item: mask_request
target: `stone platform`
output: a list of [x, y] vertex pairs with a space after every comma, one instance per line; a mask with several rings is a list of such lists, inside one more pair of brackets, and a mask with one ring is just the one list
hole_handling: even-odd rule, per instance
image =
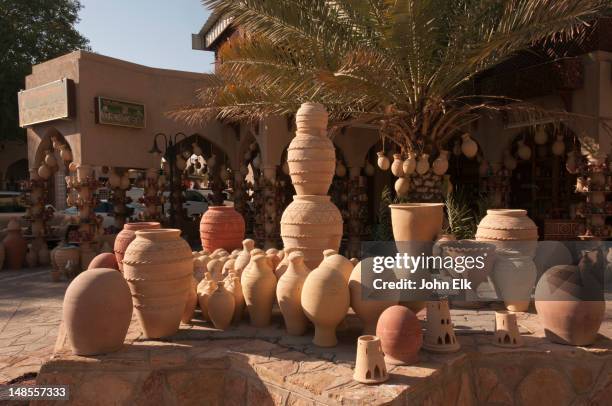
[[[610, 307], [598, 341], [590, 347], [575, 347], [553, 344], [544, 338], [535, 314], [520, 314], [519, 322], [526, 346], [517, 350], [491, 346], [494, 321], [494, 310], [451, 310], [461, 348], [457, 353], [443, 355], [421, 351], [419, 362], [413, 366], [389, 366], [390, 380], [380, 385], [363, 385], [352, 380], [356, 343], [360, 328], [359, 321], [353, 314], [347, 317], [346, 327], [339, 335], [339, 345], [334, 348], [320, 348], [311, 344], [312, 332], [302, 337], [285, 336], [280, 315], [276, 313], [271, 328], [254, 329], [244, 322], [227, 331], [214, 330], [205, 322], [182, 326], [176, 335], [165, 341], [149, 341], [141, 338], [138, 323], [133, 320], [124, 348], [120, 352], [94, 357], [79, 357], [71, 354], [62, 327], [52, 359], [44, 364], [37, 379], [37, 384], [69, 384], [72, 405], [336, 405], [538, 405], [609, 405], [612, 401], [612, 309]], [[36, 404], [52, 404], [47, 400]]]

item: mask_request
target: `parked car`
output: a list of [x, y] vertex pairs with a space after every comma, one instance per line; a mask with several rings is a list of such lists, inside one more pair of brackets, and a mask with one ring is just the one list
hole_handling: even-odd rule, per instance
[[[208, 194], [213, 193], [209, 190], [205, 190], [189, 189], [184, 192], [185, 194], [185, 202], [183, 203], [183, 207], [187, 212], [187, 217], [196, 216], [198, 217], [208, 209], [208, 202], [207, 198]], [[164, 212], [166, 216], [170, 216], [169, 215], [170, 204], [168, 200], [169, 198], [169, 192], [165, 191], [164, 194], [166, 201], [164, 205]]]

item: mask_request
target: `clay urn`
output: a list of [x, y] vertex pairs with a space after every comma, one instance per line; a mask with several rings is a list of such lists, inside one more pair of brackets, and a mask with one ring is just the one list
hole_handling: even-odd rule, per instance
[[20, 269], [23, 267], [26, 255], [27, 247], [27, 243], [23, 236], [19, 221], [15, 219], [11, 219], [7, 226], [7, 234], [3, 241], [6, 254], [6, 267], [9, 269]]
[[393, 161], [391, 165], [391, 171], [394, 176], [399, 177], [403, 177], [404, 175], [403, 166], [403, 162], [401, 158], [401, 154], [393, 154]]
[[486, 216], [482, 219], [478, 225], [476, 233], [476, 241], [492, 242], [499, 249], [508, 249], [522, 252], [522, 254], [533, 258], [536, 254], [538, 235], [538, 229], [536, 225], [527, 215], [527, 211], [520, 209], [489, 209]]
[[234, 268], [239, 276], [243, 272], [244, 268], [249, 264], [250, 260], [250, 253], [255, 247], [255, 241], [251, 239], [246, 239], [242, 241], [243, 248], [238, 256], [234, 264]]
[[233, 293], [225, 289], [223, 280], [222, 282], [218, 282], [217, 287], [210, 296], [208, 300], [208, 315], [216, 329], [226, 330], [231, 324], [234, 315], [235, 303], [235, 298]]
[[436, 236], [441, 233], [443, 218], [443, 212], [444, 204], [440, 203], [405, 203], [390, 205], [392, 226], [394, 238], [396, 242], [409, 242], [418, 245], [419, 242], [431, 243]]
[[188, 243], [180, 237], [181, 229], [145, 229], [136, 231], [136, 238], [129, 244], [123, 259], [123, 274], [129, 285], [133, 297], [134, 307], [145, 337], [150, 338], [160, 338], [170, 336], [177, 331], [184, 311], [193, 277], [193, 267], [191, 250]]
[[578, 266], [566, 265], [554, 266], [544, 273], [537, 285], [535, 293], [535, 304], [540, 323], [543, 325], [546, 337], [553, 342], [569, 345], [584, 346], [592, 344], [597, 338], [598, 332], [605, 316], [606, 303], [604, 299], [603, 271], [605, 266], [603, 256], [600, 250], [586, 251]]
[[325, 260], [308, 275], [303, 285], [301, 299], [302, 307], [306, 316], [315, 326], [314, 344], [321, 347], [332, 347], [337, 344], [336, 331], [337, 326], [345, 319], [350, 303], [350, 296], [346, 277], [342, 273], [340, 269], [330, 266]]
[[[383, 311], [392, 306], [397, 304], [397, 300], [386, 300], [386, 297], [380, 297], [380, 292], [373, 289], [373, 279], [379, 276], [371, 271], [372, 259], [368, 257], [355, 266], [351, 273], [348, 285], [350, 293], [350, 305], [363, 324], [363, 335], [372, 335], [376, 334], [376, 328], [379, 318]], [[365, 265], [362, 270], [362, 263]]]
[[472, 139], [468, 133], [464, 133], [461, 138], [462, 138], [461, 147], [461, 151], [466, 157], [471, 159], [475, 157], [478, 151], [478, 144]]
[[114, 269], [99, 268], [87, 270], [78, 275], [68, 286], [63, 303], [63, 320], [66, 332], [73, 354], [87, 356], [108, 353], [121, 349], [129, 327], [132, 315], [132, 300], [128, 286], [122, 275]]
[[378, 153], [377, 151], [377, 165], [381, 170], [385, 171], [389, 169], [391, 165], [391, 164], [388, 157], [387, 157], [383, 151], [379, 151]]
[[284, 319], [286, 328], [289, 335], [300, 335], [304, 334], [308, 326], [308, 321], [303, 311], [301, 303], [301, 294], [304, 282], [310, 271], [304, 264], [304, 254], [300, 251], [293, 251], [288, 258], [289, 264], [286, 270], [278, 281], [276, 292], [276, 296], [280, 310]]
[[103, 268], [115, 269], [117, 270], [119, 269], [115, 255], [111, 253], [102, 253], [93, 258], [89, 264], [88, 269]]
[[284, 254], [283, 258], [281, 260], [275, 269], [275, 274], [278, 280], [279, 280], [287, 269], [290, 263], [289, 258], [289, 254], [293, 253], [291, 252], [299, 251], [299, 248], [293, 247], [289, 248], [286, 248], [283, 250]]
[[210, 296], [217, 286], [217, 283], [209, 272], [206, 272], [203, 279], [199, 283], [197, 286], [197, 292], [198, 304], [201, 310], [202, 318], [204, 320], [209, 320], [208, 309], [208, 300]]
[[385, 382], [389, 377], [386, 366], [380, 338], [372, 335], [363, 335], [358, 338], [356, 358], [353, 379], [358, 382], [366, 384], [375, 384]]
[[138, 223], [128, 223], [124, 224], [122, 231], [117, 234], [114, 244], [114, 251], [120, 271], [124, 270], [122, 260], [129, 245], [136, 237], [135, 232], [139, 230], [150, 229], [160, 229], [160, 222], [140, 222]]
[[227, 290], [231, 292], [234, 296], [234, 309], [233, 322], [237, 323], [242, 320], [242, 316], [244, 312], [245, 306], [245, 301], [241, 283], [239, 278], [235, 273], [231, 273], [226, 281], [226, 286]]
[[408, 152], [408, 156], [406, 160], [403, 161], [402, 168], [405, 175], [405, 176], [410, 175], [415, 172], [417, 164], [416, 156], [415, 156], [414, 152]]
[[264, 327], [270, 324], [273, 303], [275, 296], [277, 281], [269, 260], [266, 255], [263, 253], [252, 256], [249, 267], [243, 273], [241, 281], [246, 305], [250, 318], [251, 325], [258, 327]]
[[229, 251], [240, 247], [244, 238], [245, 230], [245, 225], [244, 218], [232, 206], [210, 206], [202, 216], [200, 223], [200, 236], [203, 249], [211, 252], [219, 248]]
[[399, 305], [394, 305], [382, 312], [378, 321], [376, 329], [376, 336], [380, 337], [382, 350], [385, 355], [385, 361], [390, 364], [397, 365], [410, 365], [415, 364], [418, 360], [418, 352], [422, 346], [423, 340], [421, 325], [415, 314], [409, 308]]
[[181, 322], [185, 324], [191, 324], [192, 319], [193, 319], [196, 307], [198, 304], [197, 287], [198, 283], [195, 278], [192, 278], [191, 283], [191, 287], [188, 293], [188, 298], [186, 303], [185, 308], [181, 317]]

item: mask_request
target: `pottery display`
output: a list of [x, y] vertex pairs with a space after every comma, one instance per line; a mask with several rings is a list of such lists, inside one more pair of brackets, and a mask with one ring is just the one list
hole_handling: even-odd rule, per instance
[[209, 297], [208, 300], [208, 315], [216, 329], [225, 330], [230, 326], [234, 315], [235, 305], [235, 301], [234, 294], [226, 289], [223, 281], [217, 283], [217, 287]]
[[109, 253], [101, 253], [93, 258], [89, 264], [87, 269], [104, 268], [114, 269], [119, 270], [115, 254]]
[[129, 245], [136, 237], [135, 232], [139, 230], [150, 229], [160, 229], [160, 222], [140, 222], [138, 223], [128, 223], [124, 224], [122, 231], [118, 233], [115, 239], [113, 252], [114, 251], [120, 271], [123, 270], [122, 260]]
[[321, 104], [315, 103], [303, 103], [297, 112], [296, 119], [297, 131], [287, 149], [287, 160], [291, 180], [297, 195], [326, 195], [335, 172], [336, 164], [335, 150], [332, 142], [327, 135], [327, 112]]
[[217, 283], [209, 272], [206, 272], [203, 279], [198, 283], [196, 292], [197, 294], [198, 304], [201, 310], [201, 315], [203, 320], [209, 320], [208, 309], [208, 300], [211, 294], [213, 293], [217, 286]]
[[306, 316], [315, 326], [315, 335], [313, 341], [315, 345], [323, 347], [332, 347], [337, 344], [336, 331], [337, 326], [343, 321], [347, 313], [350, 303], [350, 296], [347, 281], [344, 275], [338, 270], [332, 267], [326, 266], [320, 266], [309, 273], [303, 285], [301, 299], [302, 307]]
[[357, 345], [356, 358], [353, 379], [358, 382], [368, 384], [373, 384], [385, 382], [389, 377], [386, 367], [384, 355], [381, 345], [381, 338], [371, 335], [358, 336]]
[[282, 215], [280, 232], [285, 248], [297, 248], [304, 253], [306, 266], [312, 269], [322, 261], [322, 251], [329, 248], [338, 250], [343, 231], [343, 221], [339, 210], [330, 200], [330, 196], [304, 195], [300, 196], [296, 195], [293, 201], [285, 210]]
[[423, 338], [420, 323], [414, 312], [403, 306], [395, 305], [388, 308], [381, 314], [376, 327], [376, 334], [380, 339], [386, 362], [395, 365], [410, 365], [415, 364], [418, 360], [418, 352], [423, 343]]
[[381, 152], [377, 152], [377, 165], [381, 170], [385, 171], [389, 169], [391, 165], [389, 158], [386, 156], [384, 152], [380, 151]]
[[350, 306], [363, 324], [363, 329], [362, 334], [367, 335], [376, 334], [376, 329], [377, 323], [382, 312], [388, 308], [397, 304], [397, 300], [385, 300], [377, 295], [381, 293], [373, 289], [372, 284], [372, 280], [376, 274], [373, 273], [364, 275], [367, 271], [362, 269], [362, 264], [360, 261], [353, 269], [350, 276], [348, 285], [350, 294]]
[[27, 248], [27, 243], [22, 234], [22, 231], [18, 220], [13, 219], [9, 221], [6, 230], [7, 234], [3, 241], [2, 240], [5, 250], [5, 254], [6, 268], [15, 270], [20, 269], [23, 267], [25, 260]]
[[68, 340], [74, 354], [85, 356], [108, 353], [121, 349], [129, 327], [132, 315], [132, 299], [126, 282], [121, 275], [113, 269], [98, 268], [89, 270], [80, 274], [71, 282], [66, 291], [63, 303], [63, 320]]
[[286, 328], [289, 335], [300, 335], [304, 334], [308, 326], [308, 321], [303, 311], [301, 303], [301, 294], [304, 282], [310, 271], [304, 263], [304, 254], [300, 251], [296, 251], [289, 254], [288, 259], [289, 265], [278, 281], [276, 289], [276, 296], [279, 307], [285, 321]]
[[270, 324], [272, 309], [276, 291], [277, 280], [271, 267], [270, 261], [265, 254], [256, 254], [251, 257], [251, 261], [249, 267], [245, 269], [242, 275], [241, 282], [245, 301], [251, 324], [256, 327], [264, 327]]
[[198, 305], [197, 286], [197, 282], [195, 278], [191, 278], [191, 286], [188, 293], [188, 296], [183, 313], [181, 317], [181, 322], [185, 324], [190, 324], [192, 319], [193, 319], [196, 307]]
[[495, 331], [492, 343], [496, 346], [514, 348], [520, 347], [524, 344], [518, 328], [516, 314], [505, 311], [495, 311]]
[[132, 293], [134, 307], [145, 337], [150, 338], [158, 338], [170, 336], [175, 333], [178, 329], [186, 303], [193, 276], [191, 250], [188, 243], [180, 237], [181, 230], [177, 229], [145, 229], [136, 231], [136, 237], [128, 246], [123, 259], [123, 273]]
[[587, 252], [583, 257], [578, 266], [564, 265], [552, 267], [544, 273], [537, 285], [535, 293], [535, 304], [539, 320], [543, 327], [547, 338], [554, 342], [569, 345], [583, 346], [592, 344], [597, 338], [599, 329], [604, 319], [606, 304], [603, 293], [603, 256], [599, 250]]
[[393, 154], [393, 161], [390, 168], [393, 175], [397, 177], [403, 177], [404, 175], [403, 166], [403, 162], [401, 158], [401, 154]]
[[519, 209], [489, 209], [486, 216], [481, 220], [477, 227], [476, 238], [477, 241], [489, 241], [495, 244], [497, 248], [504, 248], [521, 251], [524, 255], [528, 255], [533, 258], [537, 249], [538, 231], [536, 224], [527, 216], [527, 211]]
[[199, 231], [203, 249], [211, 252], [219, 248], [222, 248], [228, 251], [241, 247], [245, 232], [245, 225], [244, 218], [232, 206], [210, 206], [204, 213], [201, 218]]
[[451, 320], [449, 305], [447, 300], [443, 299], [438, 301], [429, 301], [426, 306], [427, 310], [426, 331], [423, 343], [423, 348], [429, 351], [443, 353], [459, 351], [460, 347], [454, 332], [454, 326]]
[[506, 308], [511, 311], [520, 312], [524, 312], [528, 310], [537, 275], [537, 269], [531, 257], [523, 255], [521, 252], [508, 250], [498, 250], [497, 254], [497, 258], [491, 278], [495, 288], [498, 298], [504, 301]]

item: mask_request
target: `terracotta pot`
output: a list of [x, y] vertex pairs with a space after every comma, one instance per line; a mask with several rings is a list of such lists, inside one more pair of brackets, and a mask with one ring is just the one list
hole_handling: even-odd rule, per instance
[[89, 264], [88, 269], [103, 268], [115, 269], [118, 270], [118, 266], [116, 258], [114, 254], [110, 253], [103, 253], [94, 257]]
[[528, 255], [533, 259], [537, 248], [538, 230], [536, 225], [527, 215], [527, 211], [518, 209], [489, 209], [486, 216], [479, 223], [476, 234], [476, 241], [491, 241], [499, 248], [522, 251], [524, 255]]
[[166, 337], [175, 333], [178, 329], [188, 296], [188, 292], [191, 287], [192, 271], [192, 258], [190, 246], [180, 236], [181, 231], [177, 229], [148, 229], [136, 231], [136, 238], [129, 244], [123, 259], [123, 270], [124, 276], [128, 283], [134, 299], [134, 307], [144, 333], [145, 337], [152, 338]]
[[462, 135], [462, 137], [461, 150], [466, 157], [471, 159], [471, 158], [475, 157], [478, 151], [478, 144], [472, 139], [468, 133], [466, 133]]
[[204, 278], [200, 282], [197, 287], [197, 293], [198, 303], [201, 310], [202, 318], [204, 320], [210, 320], [208, 312], [208, 300], [210, 296], [217, 287], [217, 283], [209, 272], [206, 272]]
[[564, 243], [560, 241], [539, 241], [534, 260], [538, 274], [537, 281], [544, 272], [554, 266], [561, 265], [571, 265], [573, 262], [573, 258], [571, 253]]
[[234, 309], [233, 322], [237, 323], [241, 320], [244, 313], [245, 305], [245, 301], [242, 287], [239, 276], [235, 276], [230, 275], [227, 282], [226, 281], [227, 290], [231, 292], [234, 296], [234, 301], [235, 305]]
[[443, 210], [444, 204], [440, 203], [405, 203], [390, 205], [392, 224], [394, 239], [397, 241], [422, 242], [431, 242], [441, 231], [443, 219]]
[[599, 251], [590, 251], [581, 261], [578, 267], [567, 265], [555, 266], [546, 271], [538, 283], [535, 293], [535, 303], [539, 321], [543, 325], [546, 336], [551, 341], [568, 345], [584, 346], [592, 344], [597, 338], [599, 329], [604, 319], [606, 303], [603, 294], [603, 262]]
[[3, 241], [6, 253], [6, 265], [7, 269], [20, 269], [23, 267], [26, 255], [27, 247], [27, 241], [23, 238], [21, 229], [18, 220], [11, 220], [7, 227], [7, 234]]
[[503, 300], [508, 310], [518, 312], [524, 312], [528, 310], [537, 275], [537, 269], [531, 257], [523, 255], [519, 251], [499, 250], [497, 254], [497, 259], [493, 271], [491, 279], [493, 283], [498, 297]]
[[403, 162], [402, 168], [405, 175], [409, 175], [415, 172], [417, 164], [417, 160], [415, 155], [413, 152], [409, 152], [408, 155], [407, 159]]
[[114, 251], [120, 271], [123, 271], [123, 265], [122, 260], [129, 245], [136, 237], [135, 232], [139, 230], [150, 229], [160, 229], [160, 222], [141, 222], [139, 223], [128, 223], [124, 224], [122, 231], [118, 233], [114, 243]]
[[214, 291], [210, 296], [208, 300], [208, 310], [209, 316], [216, 329], [225, 330], [230, 326], [234, 315], [235, 305], [235, 301], [234, 294], [226, 289], [224, 286], [224, 282], [219, 282], [216, 289]]
[[343, 321], [347, 313], [350, 302], [350, 296], [347, 281], [342, 273], [337, 269], [326, 265], [324, 260], [321, 265], [308, 274], [302, 289], [301, 302], [305, 315], [312, 321], [315, 326], [315, 335], [313, 341], [315, 345], [323, 347], [332, 347], [337, 344], [336, 331], [337, 326]]
[[278, 281], [276, 292], [276, 296], [279, 306], [281, 312], [285, 321], [286, 328], [289, 335], [300, 335], [304, 334], [308, 326], [308, 321], [303, 311], [301, 303], [301, 294], [304, 282], [310, 271], [304, 264], [304, 254], [298, 250], [290, 254], [288, 258], [289, 264], [286, 270]]
[[385, 355], [385, 362], [395, 365], [409, 365], [418, 362], [418, 352], [422, 345], [423, 339], [420, 323], [413, 311], [403, 306], [395, 305], [388, 308], [381, 314], [376, 327], [376, 335], [381, 339], [382, 349]]
[[80, 260], [80, 251], [78, 247], [72, 246], [66, 246], [64, 247], [60, 247], [55, 250], [54, 256], [54, 260], [56, 264], [58, 270], [63, 270], [66, 268], [66, 264], [70, 261], [77, 266], [79, 266]]
[[434, 174], [441, 176], [445, 174], [447, 172], [449, 164], [448, 159], [449, 151], [444, 150], [440, 150], [440, 154], [434, 161], [432, 167]]
[[284, 211], [281, 220], [281, 235], [285, 248], [297, 248], [304, 253], [306, 266], [312, 269], [322, 261], [322, 252], [326, 249], [338, 250], [343, 231], [341, 214], [335, 205], [330, 202], [330, 196], [303, 195], [305, 196], [294, 196], [294, 200]]
[[335, 150], [333, 144], [326, 134], [327, 120], [327, 113], [322, 105], [315, 103], [304, 103], [297, 112], [296, 117], [297, 131], [287, 150], [287, 161], [292, 183], [298, 195], [326, 195], [335, 172], [336, 163]]
[[91, 269], [78, 275], [71, 283], [66, 292], [63, 303], [63, 315], [67, 336], [74, 354], [86, 356], [113, 352], [121, 349], [130, 324], [132, 313], [132, 301], [129, 289], [121, 274], [111, 269]]
[[227, 206], [210, 206], [203, 215], [200, 222], [200, 236], [203, 249], [211, 252], [219, 248], [222, 248], [228, 251], [241, 247], [245, 232], [245, 223], [243, 218], [233, 207]]
[[348, 284], [349, 279], [354, 266], [345, 256], [339, 255], [337, 251], [332, 249], [328, 249], [323, 251], [324, 259], [319, 266], [323, 266], [322, 265], [333, 268], [339, 272], [343, 275]]
[[353, 379], [358, 382], [368, 384], [373, 384], [385, 382], [389, 377], [386, 367], [384, 354], [381, 345], [381, 338], [371, 335], [365, 335], [358, 337], [356, 358]]
[[251, 261], [249, 266], [243, 273], [241, 281], [246, 305], [250, 318], [251, 325], [258, 327], [264, 327], [270, 324], [272, 309], [276, 290], [277, 280], [271, 267], [269, 260], [265, 254], [257, 254], [251, 257]]
[[249, 264], [250, 258], [250, 253], [255, 247], [255, 241], [251, 239], [246, 239], [242, 241], [242, 245], [243, 249], [240, 252], [234, 264], [234, 268], [236, 272], [240, 275], [243, 271], [245, 267]]
[[407, 177], [400, 177], [395, 181], [394, 188], [396, 192], [397, 196], [404, 196], [409, 192], [410, 188], [410, 179]]
[[188, 298], [186, 303], [185, 308], [181, 317], [181, 322], [185, 324], [191, 324], [194, 315], [195, 309], [198, 303], [197, 288], [197, 282], [195, 278], [191, 278], [191, 287], [188, 293]]
[[[376, 328], [380, 315], [389, 307], [397, 304], [397, 300], [382, 300], [382, 298], [377, 296], [378, 292], [373, 289], [372, 282], [375, 273], [367, 273], [366, 269], [362, 269], [361, 261], [353, 269], [348, 283], [350, 294], [350, 305], [363, 324], [363, 335], [376, 334]], [[363, 283], [362, 282], [362, 277], [365, 277]]]
[[293, 253], [291, 252], [299, 251], [299, 249], [294, 247], [295, 248], [286, 248], [282, 251], [284, 256], [283, 257], [277, 266], [274, 272], [278, 280], [279, 280], [287, 269], [290, 263], [289, 258], [289, 254]]

